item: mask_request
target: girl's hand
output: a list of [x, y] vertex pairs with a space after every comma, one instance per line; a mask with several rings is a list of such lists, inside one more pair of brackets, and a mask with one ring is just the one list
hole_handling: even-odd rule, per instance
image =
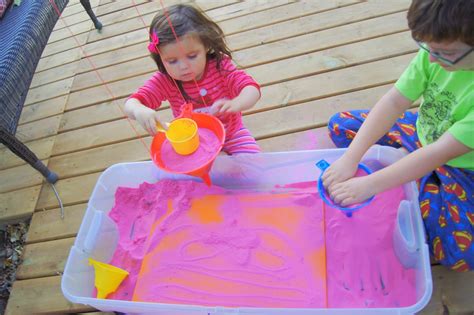
[[134, 116], [138, 123], [152, 136], [154, 136], [157, 132], [157, 126], [156, 128], [157, 123], [161, 124], [164, 128], [166, 128], [166, 124], [161, 123], [161, 122], [158, 117], [158, 113], [156, 111], [145, 106], [139, 106], [141, 107], [136, 107], [134, 110]]
[[253, 107], [260, 98], [260, 92], [258, 88], [252, 85], [249, 85], [244, 87], [241, 91], [238, 96], [233, 99], [229, 99], [225, 98], [217, 100], [214, 103], [211, 107], [211, 112], [218, 117], [226, 114], [237, 113], [247, 110]]
[[357, 171], [358, 167], [358, 163], [353, 160], [345, 155], [344, 155], [333, 163], [331, 165], [324, 173], [322, 179], [324, 187], [328, 190], [329, 194], [333, 189], [334, 185], [342, 182], [347, 180], [355, 175]]
[[366, 200], [372, 196], [376, 193], [370, 179], [371, 179], [370, 175], [366, 176], [360, 177], [355, 177], [341, 183], [338, 183], [334, 185], [332, 190], [329, 192], [332, 200], [338, 205], [345, 206], [362, 202]]
[[215, 115], [217, 116], [230, 113], [234, 113], [241, 112], [241, 107], [240, 103], [234, 100], [226, 99], [220, 99], [214, 102], [214, 103], [211, 107], [211, 112]]

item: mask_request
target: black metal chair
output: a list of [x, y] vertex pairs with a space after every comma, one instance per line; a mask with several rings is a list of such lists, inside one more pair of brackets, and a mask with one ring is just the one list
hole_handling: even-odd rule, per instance
[[[16, 138], [15, 134], [22, 109], [36, 68], [49, 37], [59, 17], [51, 1], [55, 4], [62, 13], [69, 0], [22, 0], [21, 5], [8, 8], [0, 22], [0, 142], [7, 146], [11, 151], [24, 160], [40, 172], [52, 186], [61, 207], [61, 216], [63, 216], [62, 203], [53, 184], [58, 180], [58, 176], [46, 167], [29, 148]], [[96, 29], [101, 29], [102, 25], [97, 19], [92, 10], [89, 0], [80, 0], [81, 3], [92, 20]]]

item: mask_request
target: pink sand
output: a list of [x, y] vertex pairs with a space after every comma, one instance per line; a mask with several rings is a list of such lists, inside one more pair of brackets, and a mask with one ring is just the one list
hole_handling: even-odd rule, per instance
[[220, 148], [219, 138], [210, 130], [206, 128], [199, 128], [198, 131], [200, 144], [197, 150], [193, 154], [187, 155], [181, 155], [176, 153], [172, 147], [170, 142], [166, 139], [163, 143], [161, 150], [161, 157], [165, 167], [171, 171], [180, 172], [186, 172], [194, 170], [202, 166], [215, 156]]
[[325, 206], [324, 210], [314, 182], [295, 184], [292, 189], [276, 189], [272, 192], [231, 191], [191, 181], [163, 180], [155, 184], [144, 183], [137, 189], [119, 188], [116, 193], [116, 204], [109, 216], [117, 223], [120, 239], [111, 263], [129, 271], [130, 275], [122, 284], [118, 291], [108, 298], [115, 299], [169, 303], [229, 306], [308, 308], [369, 307], [399, 307], [411, 305], [416, 301], [414, 271], [404, 269], [393, 254], [392, 235], [398, 204], [403, 195], [401, 188], [394, 189], [376, 196], [370, 205], [354, 213], [353, 218], [347, 218], [341, 211]]
[[[387, 307], [391, 308], [409, 306], [416, 302], [415, 271], [411, 269], [405, 269], [399, 262], [393, 250], [393, 235], [399, 203], [404, 197], [403, 189], [399, 187], [376, 195], [369, 205], [354, 211], [352, 217], [348, 217], [341, 210], [325, 205], [326, 239], [328, 294], [328, 303], [330, 308], [368, 308], [375, 307], [380, 308]], [[291, 186], [303, 188], [312, 187], [313, 183], [299, 183]], [[357, 175], [362, 176], [365, 172], [359, 170]]]

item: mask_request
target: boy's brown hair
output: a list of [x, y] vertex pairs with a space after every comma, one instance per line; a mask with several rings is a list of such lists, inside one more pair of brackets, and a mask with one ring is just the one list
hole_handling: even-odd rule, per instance
[[413, 0], [408, 12], [407, 18], [409, 27], [411, 30], [413, 38], [418, 41], [429, 42], [452, 42], [458, 40], [474, 47], [474, 0]]

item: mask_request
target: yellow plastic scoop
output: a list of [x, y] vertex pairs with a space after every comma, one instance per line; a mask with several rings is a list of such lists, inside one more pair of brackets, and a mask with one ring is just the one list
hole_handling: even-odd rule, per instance
[[124, 279], [130, 274], [127, 271], [109, 264], [97, 261], [89, 257], [89, 264], [94, 266], [95, 274], [95, 286], [97, 289], [97, 298], [101, 299], [105, 299], [109, 294], [115, 292]]
[[[156, 128], [158, 132], [161, 132], [166, 133], [167, 130], [164, 127], [161, 123], [157, 122], [156, 124]], [[171, 123], [164, 123], [167, 128], [169, 128], [170, 124]]]
[[191, 119], [187, 118], [180, 118], [176, 119], [169, 124], [168, 130], [166, 130], [166, 137], [175, 151], [177, 153], [181, 155], [189, 155], [193, 153], [197, 150], [199, 146], [199, 142], [198, 127], [195, 121]]

